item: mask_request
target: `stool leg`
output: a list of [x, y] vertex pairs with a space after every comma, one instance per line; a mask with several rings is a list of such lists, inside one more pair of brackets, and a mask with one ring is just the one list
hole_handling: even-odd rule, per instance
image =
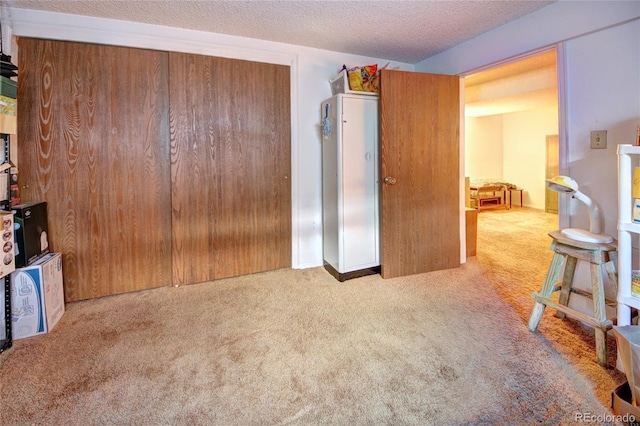
[[608, 275], [610, 284], [612, 289], [612, 293], [617, 297], [618, 284], [617, 275], [617, 270], [616, 266], [615, 261], [609, 261], [605, 263], [605, 268]]
[[596, 359], [599, 365], [606, 367], [608, 366], [608, 352], [607, 335], [606, 331], [600, 328], [595, 328], [596, 352]]
[[[597, 320], [602, 322], [606, 320], [606, 307], [604, 289], [603, 272], [600, 265], [592, 263], [590, 267], [592, 287], [592, 291], [594, 310], [594, 318]], [[601, 327], [595, 327], [596, 353], [597, 362], [603, 366], [608, 366], [608, 361], [607, 330]]]
[[[617, 297], [618, 290], [618, 286], [617, 265], [616, 266], [617, 258], [617, 252], [609, 253], [610, 259], [605, 265], [605, 266], [609, 279], [612, 289], [614, 295]], [[626, 305], [622, 304], [618, 304], [616, 300], [617, 320], [617, 325], [619, 326], [630, 325], [631, 309]]]
[[[564, 272], [562, 280], [562, 285], [558, 301], [560, 305], [568, 306], [574, 276], [578, 258], [572, 256], [568, 256], [566, 262], [564, 269]], [[566, 317], [566, 313], [559, 311], [556, 312], [556, 317], [563, 319]]]
[[[556, 252], [553, 258], [541, 290], [538, 295], [548, 298], [552, 293], [559, 274], [565, 263], [566, 259], [566, 255], [563, 255]], [[528, 324], [529, 331], [536, 331], [537, 328], [545, 309], [546, 305], [539, 302], [535, 302]], [[531, 296], [535, 297], [535, 293]]]

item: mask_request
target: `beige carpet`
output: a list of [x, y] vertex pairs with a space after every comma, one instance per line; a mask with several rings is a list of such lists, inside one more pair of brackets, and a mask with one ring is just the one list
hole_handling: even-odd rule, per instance
[[[275, 271], [177, 288], [164, 288], [68, 304], [62, 320], [50, 334], [16, 341], [13, 347], [0, 355], [0, 425], [74, 425], [78, 424], [159, 425], [346, 425], [573, 424], [578, 413], [610, 414], [608, 394], [625, 376], [597, 366], [588, 331], [570, 321], [560, 321], [547, 311], [537, 334], [528, 331], [526, 321], [532, 302], [528, 294], [539, 286], [546, 270], [548, 243], [527, 217], [514, 217], [528, 209], [515, 209], [509, 212], [481, 212], [478, 258], [457, 269], [386, 280], [374, 275], [340, 283], [321, 268]], [[518, 243], [500, 250], [495, 238], [507, 221], [531, 231], [526, 245], [507, 235], [499, 239]], [[489, 230], [488, 218], [497, 221], [497, 229]]]
[[[554, 253], [549, 248], [552, 241], [547, 233], [558, 229], [558, 216], [533, 209], [521, 209], [515, 208], [511, 210], [493, 210], [479, 213], [478, 246], [477, 262], [482, 268], [486, 277], [498, 293], [500, 298], [513, 307], [521, 322], [526, 326], [533, 304], [530, 294], [540, 290]], [[617, 385], [626, 381], [625, 375], [615, 369], [616, 361], [616, 348], [614, 333], [609, 331], [609, 369], [601, 367], [595, 360], [595, 339], [593, 330], [576, 321], [555, 318], [555, 310], [547, 308], [538, 327], [537, 336], [543, 344], [556, 351], [585, 377], [589, 380], [598, 398], [603, 404], [610, 405], [611, 392]]]

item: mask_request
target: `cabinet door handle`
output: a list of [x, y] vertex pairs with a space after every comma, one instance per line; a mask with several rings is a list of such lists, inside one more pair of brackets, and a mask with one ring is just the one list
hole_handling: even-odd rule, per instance
[[384, 179], [384, 183], [390, 185], [394, 185], [396, 183], [396, 179], [392, 177], [385, 177]]

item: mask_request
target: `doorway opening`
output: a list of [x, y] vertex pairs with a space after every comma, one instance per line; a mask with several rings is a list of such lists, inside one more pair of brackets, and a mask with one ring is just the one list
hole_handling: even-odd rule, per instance
[[[523, 214], [525, 209], [529, 218], [538, 211], [542, 215], [554, 214], [550, 226], [558, 228], [558, 202], [547, 191], [545, 180], [551, 174], [559, 174], [562, 152], [557, 141], [560, 133], [557, 48], [551, 48], [464, 75], [464, 171], [469, 183], [469, 191], [489, 186], [502, 188], [502, 199], [491, 203], [482, 202], [477, 193], [466, 198], [467, 207], [476, 208], [480, 207], [478, 217], [479, 232], [483, 218], [496, 213], [514, 215]], [[474, 201], [481, 202], [482, 206], [474, 205]]]

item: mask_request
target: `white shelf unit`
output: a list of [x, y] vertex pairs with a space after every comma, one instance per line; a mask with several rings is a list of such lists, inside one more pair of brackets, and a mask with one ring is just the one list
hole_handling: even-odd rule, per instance
[[631, 325], [631, 308], [640, 309], [640, 297], [632, 296], [631, 285], [631, 274], [633, 266], [633, 252], [632, 239], [640, 236], [640, 224], [633, 223], [632, 216], [632, 190], [633, 170], [636, 166], [640, 157], [640, 147], [628, 144], [620, 144], [618, 148], [618, 225], [618, 282], [617, 305], [617, 326]]

